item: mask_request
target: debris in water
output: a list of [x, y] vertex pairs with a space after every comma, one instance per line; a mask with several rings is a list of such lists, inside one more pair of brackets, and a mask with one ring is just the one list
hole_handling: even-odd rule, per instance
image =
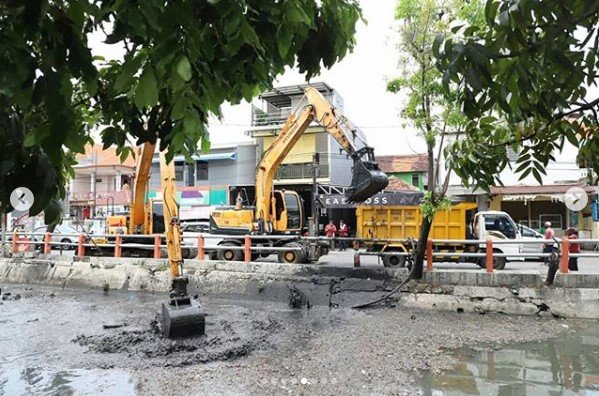
[[113, 329], [118, 328], [125, 327], [128, 325], [125, 323], [121, 323], [123, 324], [104, 324], [103, 327], [105, 329]]

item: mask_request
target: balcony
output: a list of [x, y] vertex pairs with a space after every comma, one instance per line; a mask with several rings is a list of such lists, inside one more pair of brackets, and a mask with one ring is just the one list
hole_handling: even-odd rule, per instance
[[267, 112], [264, 111], [257, 107], [252, 104], [252, 120], [251, 125], [256, 127], [257, 126], [263, 126], [280, 125], [284, 124], [291, 113], [292, 113], [291, 108], [278, 108], [270, 106]]
[[[281, 164], [278, 169], [275, 178], [279, 180], [300, 179], [312, 179], [312, 163], [298, 163], [296, 164]], [[320, 166], [319, 178], [329, 178], [329, 168], [328, 164], [321, 163]]]

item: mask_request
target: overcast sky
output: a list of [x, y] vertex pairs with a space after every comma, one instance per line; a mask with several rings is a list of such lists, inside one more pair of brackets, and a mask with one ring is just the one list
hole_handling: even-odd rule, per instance
[[[398, 115], [402, 96], [385, 92], [386, 79], [394, 77], [397, 72], [397, 51], [394, 44], [394, 12], [396, 0], [361, 0], [361, 5], [367, 24], [360, 22], [357, 28], [356, 45], [354, 51], [329, 70], [323, 70], [322, 74], [313, 78], [311, 82], [324, 81], [339, 92], [344, 101], [344, 115], [364, 131], [370, 146], [374, 146], [376, 154], [411, 154], [417, 152], [424, 152], [425, 146], [423, 141], [414, 130], [407, 128]], [[250, 126], [251, 118], [250, 104], [246, 102], [235, 106], [223, 105], [223, 121], [214, 120], [209, 127], [212, 145], [227, 145], [251, 140], [245, 133]], [[121, 58], [123, 50], [119, 46], [103, 44], [104, 36], [101, 32], [89, 36], [93, 55], [103, 55], [108, 59]], [[305, 77], [294, 70], [290, 70], [275, 81], [275, 86], [306, 83]]]

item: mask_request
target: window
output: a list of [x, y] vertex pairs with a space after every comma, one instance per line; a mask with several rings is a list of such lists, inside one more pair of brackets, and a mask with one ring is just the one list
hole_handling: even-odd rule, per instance
[[412, 176], [412, 185], [415, 186], [419, 186], [420, 184], [420, 175], [416, 173], [413, 173]]
[[204, 161], [197, 161], [196, 164], [196, 180], [208, 180], [208, 162]]
[[182, 162], [176, 162], [175, 165], [175, 180], [178, 182], [182, 182], [184, 179], [184, 163]]
[[488, 231], [495, 231], [503, 233], [507, 238], [511, 239], [515, 239], [516, 235], [516, 231], [513, 224], [508, 218], [503, 215], [485, 215], [485, 229]]
[[194, 186], [195, 184], [194, 182], [195, 178], [194, 173], [195, 175], [195, 165], [192, 163], [186, 163], [187, 173], [185, 178], [186, 180], [186, 186]]
[[552, 228], [557, 229], [563, 229], [562, 215], [558, 214], [542, 214], [539, 216], [539, 220], [540, 224], [544, 226], [545, 222], [549, 221], [550, 222], [552, 223]]

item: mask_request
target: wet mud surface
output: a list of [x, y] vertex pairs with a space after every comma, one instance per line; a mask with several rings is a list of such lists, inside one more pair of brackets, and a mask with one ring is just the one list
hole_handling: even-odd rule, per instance
[[206, 336], [174, 341], [163, 339], [155, 332], [152, 323], [165, 296], [161, 294], [87, 291], [37, 287], [33, 290], [11, 285], [1, 291], [22, 295], [19, 300], [5, 300], [0, 308], [0, 394], [56, 393], [53, 384], [60, 384], [61, 393], [78, 393], [94, 393], [98, 389], [108, 389], [117, 394], [278, 394], [285, 393], [314, 394], [426, 394], [420, 382], [421, 373], [442, 373], [456, 363], [455, 348], [466, 347], [501, 349], [507, 343], [538, 342], [560, 335], [572, 333], [589, 323], [542, 317], [520, 317], [497, 314], [476, 314], [384, 308], [359, 311], [318, 306], [293, 310], [286, 302], [278, 304], [253, 301], [234, 301], [208, 296], [200, 297], [206, 316]]
[[270, 344], [270, 336], [279, 326], [278, 322], [264, 313], [252, 313], [248, 308], [240, 308], [229, 311], [225, 320], [209, 317], [208, 334], [203, 336], [172, 340], [163, 338], [157, 323], [158, 317], [148, 325], [148, 329], [118, 331], [108, 335], [79, 335], [72, 341], [80, 345], [87, 347], [89, 351], [101, 353], [124, 354], [130, 357], [146, 358], [145, 363], [167, 367], [178, 367], [221, 360], [228, 360], [238, 358], [247, 355], [257, 348], [267, 348]]

